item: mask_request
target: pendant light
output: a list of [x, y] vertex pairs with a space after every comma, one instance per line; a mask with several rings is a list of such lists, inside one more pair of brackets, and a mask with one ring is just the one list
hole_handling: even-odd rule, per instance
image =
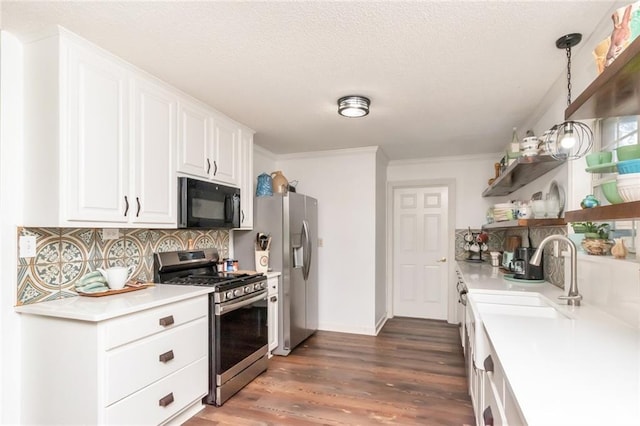
[[350, 118], [356, 118], [366, 116], [369, 112], [370, 100], [363, 96], [353, 95], [343, 97], [338, 100], [338, 113], [343, 116]]
[[[554, 158], [558, 160], [571, 160], [580, 158], [590, 151], [593, 141], [593, 134], [590, 128], [586, 124], [575, 121], [565, 121], [561, 123], [554, 125], [551, 129], [547, 130], [543, 136], [544, 147], [546, 152]], [[560, 37], [556, 42], [556, 47], [566, 51], [567, 61], [567, 106], [571, 105], [571, 49], [581, 41], [582, 35], [578, 33], [573, 33]]]

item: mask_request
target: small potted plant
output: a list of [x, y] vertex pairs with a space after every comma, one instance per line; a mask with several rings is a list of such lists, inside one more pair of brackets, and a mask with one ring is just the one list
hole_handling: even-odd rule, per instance
[[613, 242], [609, 239], [610, 227], [609, 223], [596, 224], [592, 222], [576, 222], [571, 224], [573, 229], [576, 234], [584, 234], [584, 238], [581, 242], [582, 247], [589, 255], [606, 255], [610, 254], [611, 247], [613, 246]]

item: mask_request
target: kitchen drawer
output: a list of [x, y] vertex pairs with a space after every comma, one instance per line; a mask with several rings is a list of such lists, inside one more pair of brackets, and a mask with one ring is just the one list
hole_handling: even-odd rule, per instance
[[208, 341], [208, 322], [204, 317], [195, 321], [136, 342], [109, 351], [106, 356], [105, 381], [105, 407], [178, 370], [207, 355]]
[[487, 372], [484, 378], [484, 403], [482, 413], [482, 425], [491, 425], [496, 426], [508, 424], [506, 418], [502, 404], [502, 402], [498, 397], [498, 390], [493, 379], [493, 373]]
[[504, 402], [505, 384], [504, 373], [502, 368], [494, 351], [492, 349], [491, 352], [485, 359], [484, 364], [484, 370], [488, 372], [490, 371], [493, 373], [492, 376], [493, 383], [496, 389], [496, 395], [498, 402], [502, 404]]
[[[105, 415], [105, 424], [116, 425], [157, 425], [166, 421], [194, 402], [198, 401], [207, 393], [208, 385], [208, 357], [203, 357], [197, 361], [107, 408]], [[160, 405], [163, 399], [169, 403], [165, 406]]]
[[196, 319], [208, 316], [208, 294], [197, 298], [158, 307], [109, 321], [106, 325], [105, 330], [105, 349], [109, 349], [167, 330]]

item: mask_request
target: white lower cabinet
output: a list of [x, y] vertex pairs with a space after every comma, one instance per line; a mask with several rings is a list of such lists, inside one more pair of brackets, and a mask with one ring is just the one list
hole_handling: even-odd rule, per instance
[[268, 343], [269, 357], [273, 356], [271, 352], [278, 346], [278, 340], [279, 336], [278, 331], [279, 323], [278, 304], [279, 276], [268, 278]]
[[201, 400], [208, 388], [208, 294], [103, 321], [83, 321], [35, 315], [23, 315], [22, 327], [23, 351], [23, 394], [22, 411], [24, 424], [162, 424], [202, 405]]
[[[496, 354], [494, 349], [490, 345], [490, 352], [483, 362], [484, 371], [482, 371], [483, 377], [483, 399], [479, 417], [475, 417], [480, 425], [488, 426], [491, 425], [495, 426], [502, 425], [521, 426], [526, 424], [521, 415], [516, 401], [511, 390], [503, 369]], [[488, 336], [484, 336], [488, 341]]]

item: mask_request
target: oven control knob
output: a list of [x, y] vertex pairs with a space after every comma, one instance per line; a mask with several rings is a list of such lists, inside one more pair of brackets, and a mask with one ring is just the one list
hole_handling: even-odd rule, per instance
[[255, 291], [256, 290], [259, 290], [261, 287], [260, 283], [256, 283], [254, 286]]
[[267, 284], [265, 283], [267, 282], [262, 282], [261, 284], [260, 282], [260, 287], [263, 288], [265, 288]]
[[233, 292], [234, 297], [235, 296], [238, 296], [242, 294], [242, 290], [240, 289], [235, 289]]
[[244, 288], [244, 292], [247, 293], [251, 292], [252, 291], [251, 286], [247, 286]]
[[233, 297], [233, 292], [231, 291], [227, 291], [224, 298], [229, 299]]

